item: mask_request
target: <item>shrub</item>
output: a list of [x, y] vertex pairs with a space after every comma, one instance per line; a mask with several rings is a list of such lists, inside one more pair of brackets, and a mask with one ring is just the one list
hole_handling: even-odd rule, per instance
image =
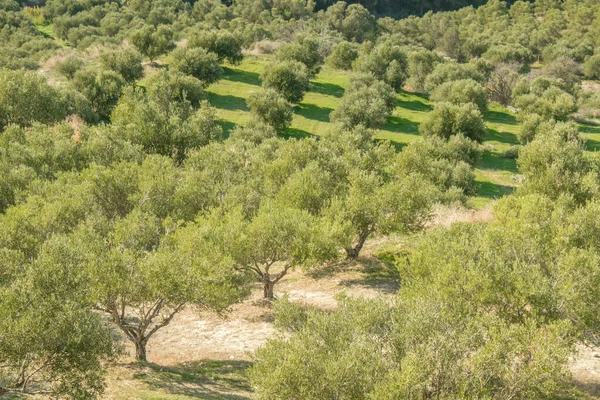
[[391, 87], [382, 81], [378, 81], [370, 75], [360, 75], [353, 78], [345, 92], [343, 97], [337, 108], [330, 115], [332, 122], [340, 123], [345, 129], [350, 129], [359, 125], [369, 128], [378, 128], [385, 124], [395, 105], [395, 92]]
[[482, 140], [486, 132], [482, 116], [477, 106], [472, 103], [457, 105], [445, 102], [435, 104], [434, 110], [427, 115], [419, 127], [419, 132], [424, 136], [436, 136], [444, 138], [449, 138], [455, 135], [462, 134], [471, 139], [478, 141]]
[[430, 75], [426, 78], [425, 85], [425, 89], [431, 92], [438, 86], [446, 82], [464, 79], [472, 79], [480, 83], [485, 81], [484, 75], [478, 70], [476, 65], [472, 64], [461, 64], [452, 62], [450, 63], [441, 63], [436, 66]]
[[388, 42], [372, 48], [368, 45], [363, 45], [359, 56], [355, 63], [354, 68], [357, 72], [369, 73], [373, 74], [377, 79], [384, 81], [397, 90], [401, 89], [408, 77], [408, 60], [406, 55], [399, 45], [393, 45]]
[[292, 103], [299, 103], [303, 98], [306, 92], [309, 88], [309, 79], [306, 67], [302, 63], [295, 61], [284, 61], [267, 67], [261, 76], [264, 88], [270, 88], [274, 89], [278, 92], [288, 101]]
[[315, 77], [319, 72], [323, 62], [323, 58], [319, 50], [320, 46], [319, 41], [315, 37], [303, 35], [297, 35], [294, 41], [281, 47], [277, 53], [277, 58], [282, 61], [292, 60], [303, 63], [306, 67], [311, 78]]
[[357, 46], [349, 42], [344, 41], [337, 44], [332, 47], [330, 55], [326, 59], [327, 64], [333, 68], [346, 70], [350, 70], [352, 68], [352, 64], [358, 56], [358, 51]]
[[69, 79], [71, 79], [74, 77], [75, 73], [82, 69], [85, 63], [81, 58], [73, 56], [69, 56], [61, 62], [57, 64], [56, 69], [57, 71], [65, 76]]
[[143, 76], [142, 57], [140, 53], [132, 49], [124, 49], [122, 50], [111, 51], [103, 53], [100, 57], [100, 60], [103, 66], [107, 69], [112, 70], [120, 74], [126, 82], [133, 82], [139, 79]]
[[248, 99], [248, 106], [253, 114], [262, 122], [273, 127], [276, 131], [280, 133], [284, 132], [291, 123], [293, 116], [292, 106], [283, 96], [273, 89], [263, 89], [263, 90], [251, 93]]
[[487, 96], [483, 87], [478, 83], [471, 79], [446, 82], [437, 87], [431, 94], [431, 100], [435, 102], [441, 102], [445, 101], [459, 105], [459, 104], [472, 103], [476, 105], [482, 113], [487, 111]]
[[600, 79], [600, 54], [597, 54], [590, 57], [585, 61], [584, 68], [584, 73], [587, 78], [594, 79]]
[[202, 48], [179, 48], [172, 53], [173, 58], [172, 67], [175, 71], [195, 77], [207, 85], [215, 82], [219, 80], [223, 72], [223, 70], [218, 62], [218, 57], [215, 53], [211, 53]]
[[95, 112], [104, 117], [108, 117], [112, 111], [122, 93], [125, 82], [119, 74], [113, 71], [104, 71], [98, 72], [88, 69], [77, 72], [74, 77], [73, 82], [74, 87], [89, 100]]
[[166, 53], [174, 48], [175, 44], [173, 41], [173, 33], [171, 27], [164, 25], [160, 25], [157, 27], [147, 25], [133, 33], [130, 37], [131, 44], [136, 47], [139, 52], [153, 61], [159, 56]]
[[241, 41], [237, 36], [226, 30], [208, 31], [201, 29], [192, 34], [189, 40], [188, 45], [189, 48], [200, 47], [210, 52], [217, 54], [220, 62], [226, 60], [232, 64], [238, 64], [243, 60], [243, 56], [241, 46]]

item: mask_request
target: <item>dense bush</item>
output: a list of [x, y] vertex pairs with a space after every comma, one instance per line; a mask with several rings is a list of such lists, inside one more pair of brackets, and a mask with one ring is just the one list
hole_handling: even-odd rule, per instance
[[172, 52], [173, 59], [171, 66], [175, 71], [192, 76], [200, 80], [206, 85], [213, 83], [219, 80], [223, 72], [223, 70], [218, 62], [218, 56], [214, 53], [209, 52], [202, 48], [179, 48]]
[[397, 90], [401, 89], [408, 77], [408, 60], [406, 55], [400, 46], [392, 45], [388, 42], [371, 48], [370, 44], [363, 45], [359, 56], [355, 63], [354, 68], [357, 72], [370, 73], [380, 80], [384, 81]]
[[487, 111], [487, 95], [483, 87], [478, 83], [471, 79], [462, 80], [446, 82], [437, 87], [431, 94], [431, 100], [435, 102], [448, 102], [458, 105], [468, 103], [472, 103], [476, 105], [482, 113]]
[[306, 67], [302, 63], [295, 61], [285, 61], [275, 64], [269, 65], [261, 75], [261, 79], [265, 88], [270, 88], [274, 89], [278, 92], [288, 101], [292, 103], [299, 103], [303, 98], [306, 92], [309, 88], [309, 77]]
[[593, 55], [587, 59], [584, 65], [584, 73], [587, 78], [594, 79], [600, 79], [600, 55]]
[[419, 132], [424, 136], [436, 136], [447, 139], [455, 135], [461, 134], [475, 141], [481, 141], [486, 133], [481, 113], [475, 104], [471, 103], [456, 105], [445, 102], [435, 104], [433, 111], [427, 115], [419, 127]]
[[393, 89], [386, 82], [379, 81], [370, 75], [357, 75], [352, 78], [338, 106], [330, 115], [332, 122], [338, 123], [347, 128], [351, 128], [360, 125], [369, 128], [377, 128], [385, 125], [388, 117], [395, 106], [395, 94]]
[[256, 92], [252, 92], [248, 98], [248, 106], [251, 112], [262, 122], [273, 127], [278, 133], [283, 133], [291, 123], [293, 117], [292, 106], [283, 96], [273, 89], [266, 89]]
[[243, 59], [243, 55], [241, 49], [241, 42], [238, 37], [230, 32], [224, 30], [212, 31], [208, 31], [201, 29], [192, 34], [188, 42], [188, 47], [192, 48], [197, 47], [203, 48], [210, 52], [217, 54], [220, 62], [226, 60], [232, 64], [239, 64]]
[[337, 44], [333, 46], [329, 55], [326, 60], [327, 64], [333, 68], [346, 70], [350, 70], [354, 61], [355, 61], [358, 56], [358, 51], [357, 46], [349, 42], [344, 41]]
[[56, 70], [71, 80], [74, 77], [75, 73], [82, 69], [85, 63], [82, 59], [74, 56], [69, 56], [56, 65]]
[[145, 26], [134, 32], [129, 39], [132, 45], [136, 47], [139, 52], [153, 61], [159, 56], [166, 53], [174, 48], [173, 35], [172, 29], [168, 26], [164, 25], [160, 25], [157, 27], [149, 26]]
[[122, 94], [125, 83], [124, 79], [117, 72], [104, 70], [98, 72], [90, 69], [85, 69], [76, 73], [73, 79], [73, 86], [89, 100], [95, 112], [104, 117], [108, 117]]
[[125, 49], [123, 50], [109, 51], [102, 54], [100, 57], [101, 62], [104, 68], [114, 71], [120, 74], [126, 82], [133, 82], [139, 79], [143, 76], [142, 57], [140, 53], [132, 49]]
[[292, 60], [303, 63], [306, 67], [311, 78], [314, 78], [319, 72], [323, 63], [323, 57], [320, 51], [320, 45], [317, 38], [315, 37], [304, 35], [297, 35], [294, 41], [281, 47], [277, 53], [277, 58], [282, 61]]

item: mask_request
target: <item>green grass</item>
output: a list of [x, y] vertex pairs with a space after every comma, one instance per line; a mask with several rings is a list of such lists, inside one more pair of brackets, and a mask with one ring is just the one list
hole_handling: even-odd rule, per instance
[[[502, 153], [509, 147], [518, 143], [517, 137], [518, 125], [514, 115], [497, 105], [492, 105], [491, 110], [484, 115], [488, 132], [485, 138], [486, 150], [476, 166], [476, 176], [480, 189], [472, 201], [475, 206], [480, 207], [492, 200], [511, 192], [515, 184], [510, 177], [517, 172], [515, 160], [501, 158]], [[245, 102], [249, 93], [260, 88], [260, 74], [267, 64], [272, 60], [271, 56], [248, 56], [239, 66], [226, 66], [223, 79], [207, 88], [210, 103], [219, 110], [219, 120], [226, 131], [233, 129], [236, 125], [247, 123], [251, 117]], [[295, 115], [287, 134], [293, 137], [305, 137], [311, 135], [319, 135], [331, 128], [329, 116], [339, 103], [350, 73], [325, 67], [313, 81], [311, 88], [302, 102], [295, 107]], [[402, 91], [397, 98], [397, 106], [385, 126], [377, 131], [376, 138], [380, 140], [389, 140], [399, 149], [419, 138], [418, 126], [432, 108], [426, 96]], [[598, 148], [600, 148], [600, 127], [598, 129]]]

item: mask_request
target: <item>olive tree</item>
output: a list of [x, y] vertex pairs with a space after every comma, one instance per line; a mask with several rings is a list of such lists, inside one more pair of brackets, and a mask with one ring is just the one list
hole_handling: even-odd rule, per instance
[[100, 55], [100, 59], [103, 66], [107, 69], [112, 70], [120, 74], [126, 82], [133, 82], [139, 79], [143, 76], [142, 57], [140, 53], [133, 49], [125, 49], [121, 50], [115, 50], [106, 52]]
[[323, 58], [320, 52], [320, 43], [316, 37], [305, 35], [297, 35], [294, 41], [283, 46], [279, 49], [276, 55], [279, 60], [284, 61], [291, 60], [303, 63], [306, 67], [310, 78], [314, 78], [319, 72], [323, 63]]
[[348, 257], [353, 260], [358, 257], [367, 239], [374, 233], [410, 232], [422, 228], [429, 215], [433, 190], [431, 186], [416, 175], [402, 177], [386, 178], [374, 171], [352, 170], [348, 176], [349, 186], [347, 193], [333, 201], [329, 209], [325, 212], [339, 228], [341, 243]]
[[188, 48], [179, 48], [172, 52], [173, 60], [171, 66], [174, 70], [183, 74], [192, 76], [203, 82], [207, 86], [219, 80], [223, 72], [223, 70], [219, 64], [217, 55], [202, 48]]
[[97, 72], [90, 69], [85, 69], [76, 73], [73, 79], [73, 84], [75, 88], [89, 100], [95, 112], [104, 117], [108, 117], [117, 103], [123, 91], [125, 84], [124, 80], [119, 73], [108, 70], [104, 70]]
[[333, 46], [329, 55], [326, 60], [326, 63], [333, 68], [346, 70], [350, 70], [354, 61], [355, 61], [358, 56], [358, 50], [357, 45], [349, 42], [343, 41]]
[[202, 231], [207, 245], [231, 257], [238, 270], [250, 273], [262, 285], [264, 298], [270, 300], [274, 299], [274, 287], [293, 268], [318, 266], [323, 262], [333, 258], [337, 255], [336, 247], [324, 226], [319, 219], [302, 210], [270, 204], [263, 204], [256, 215], [249, 221], [245, 219], [239, 209], [234, 209], [225, 215], [215, 213], [197, 221], [198, 229]]
[[299, 103], [303, 98], [310, 85], [308, 73], [306, 67], [302, 63], [295, 61], [286, 61], [268, 66], [262, 74], [261, 79], [265, 88], [272, 88], [281, 94], [285, 99], [291, 103]]
[[191, 149], [197, 148], [222, 139], [222, 128], [217, 124], [215, 111], [206, 101], [201, 103], [197, 110], [186, 97], [186, 92], [181, 93], [170, 74], [164, 74], [161, 78], [153, 82], [146, 91], [129, 87], [120, 100], [111, 117], [113, 126], [130, 141], [143, 147], [146, 152], [169, 156], [181, 163]]
[[291, 123], [293, 116], [292, 106], [283, 96], [273, 89], [265, 89], [255, 92], [251, 92], [248, 98], [248, 106], [253, 115], [260, 121], [274, 128], [279, 133], [284, 132]]
[[594, 79], [600, 79], [600, 55], [593, 55], [586, 60], [584, 64], [584, 73], [587, 78]]
[[0, 276], [0, 384], [0, 393], [40, 394], [69, 399], [96, 398], [103, 394], [105, 363], [114, 359], [119, 352], [119, 346], [114, 342], [109, 328], [98, 314], [92, 311], [85, 287], [85, 279], [81, 269], [83, 258], [75, 249], [81, 244], [65, 236], [55, 236], [43, 244], [35, 258], [27, 261], [20, 252], [3, 248], [0, 252], [1, 271]]
[[349, 85], [346, 90], [342, 99], [337, 108], [331, 113], [330, 117], [332, 121], [340, 124], [347, 128], [351, 128], [358, 125], [362, 125], [368, 128], [378, 128], [384, 125], [395, 106], [396, 97], [393, 88], [384, 82], [379, 81], [370, 75], [357, 75], [352, 77]]
[[406, 54], [400, 46], [394, 45], [389, 42], [385, 42], [382, 44], [378, 45], [373, 48], [369, 44], [361, 46], [361, 51], [354, 65], [354, 69], [358, 72], [373, 74], [376, 78], [385, 82], [396, 90], [401, 89], [408, 77], [408, 59]]
[[166, 25], [160, 25], [156, 27], [150, 25], [146, 25], [131, 34], [129, 39], [131, 44], [142, 54], [147, 57], [148, 57], [152, 63], [157, 57], [175, 48], [175, 44], [173, 41], [173, 33], [171, 28]]
[[461, 134], [473, 140], [478, 141], [482, 140], [486, 132], [483, 119], [481, 113], [476, 105], [472, 103], [457, 105], [445, 102], [435, 104], [433, 111], [427, 115], [419, 127], [419, 132], [424, 136], [438, 136], [446, 139], [456, 135]]
[[238, 64], [243, 60], [243, 56], [241, 46], [242, 43], [238, 36], [226, 30], [215, 30], [209, 31], [202, 29], [193, 32], [188, 41], [188, 47], [192, 48], [197, 47], [203, 48], [209, 52], [216, 53], [220, 62], [225, 60], [234, 65]]
[[482, 85], [471, 79], [465, 79], [463, 80], [451, 81], [443, 83], [433, 90], [430, 97], [433, 102], [447, 102], [458, 105], [469, 103], [475, 104], [483, 114], [487, 109], [487, 95]]

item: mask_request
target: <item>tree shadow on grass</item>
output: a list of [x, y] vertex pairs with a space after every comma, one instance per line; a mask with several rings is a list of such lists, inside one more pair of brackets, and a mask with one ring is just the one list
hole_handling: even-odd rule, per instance
[[234, 82], [238, 82], [245, 83], [251, 85], [257, 86], [261, 86], [260, 75], [257, 73], [243, 70], [236, 68], [223, 67], [223, 71], [224, 69], [223, 79]]
[[240, 97], [229, 95], [222, 95], [211, 92], [207, 92], [208, 102], [214, 107], [220, 109], [224, 109], [233, 111], [237, 110], [242, 111], [249, 111], [245, 99]]
[[486, 182], [476, 181], [478, 186], [478, 190], [477, 195], [485, 198], [492, 199], [496, 199], [510, 194], [514, 191], [514, 187], [497, 184], [490, 182]]
[[600, 141], [598, 141], [593, 139], [585, 138], [585, 149], [589, 151], [594, 151], [592, 152], [600, 151]]
[[[419, 94], [413, 93], [409, 93], [401, 92], [401, 94], [405, 94], [407, 96], [401, 96], [403, 97], [396, 100], [396, 106], [402, 108], [414, 111], [423, 112], [428, 112], [432, 110], [432, 106], [426, 103], [428, 100], [426, 95]], [[409, 94], [411, 98], [412, 97], [417, 97], [425, 101], [424, 102], [408, 98], [409, 99], [405, 99]]]
[[517, 163], [516, 159], [512, 158], [506, 158], [497, 153], [489, 151], [484, 151], [480, 159], [476, 164], [477, 167], [483, 169], [494, 170], [507, 171], [513, 173], [518, 173]]
[[398, 133], [402, 133], [414, 135], [418, 135], [419, 123], [412, 121], [408, 119], [397, 116], [390, 116], [387, 120], [386, 124], [381, 128], [383, 130]]
[[492, 123], [496, 123], [508, 125], [517, 125], [518, 123], [514, 115], [509, 114], [504, 112], [494, 111], [486, 111], [483, 116], [485, 121]]
[[226, 139], [230, 136], [232, 130], [237, 126], [234, 122], [226, 120], [217, 120], [216, 122], [220, 125], [223, 130], [223, 134]]
[[496, 141], [502, 143], [517, 145], [519, 144], [519, 140], [515, 134], [508, 132], [499, 132], [498, 130], [487, 128], [485, 138], [484, 136], [484, 141]]
[[321, 107], [311, 104], [299, 103], [301, 104], [296, 105], [294, 110], [296, 114], [300, 115], [308, 119], [315, 120], [323, 122], [330, 122], [329, 116], [333, 109], [325, 107]]
[[[246, 370], [251, 366], [251, 362], [235, 360], [203, 360], [181, 364], [174, 366], [162, 366], [155, 364], [136, 364], [137, 371], [134, 375], [134, 379], [141, 381], [154, 390], [162, 390], [174, 395], [180, 395], [209, 400], [225, 399], [230, 400], [243, 400], [250, 399], [251, 388], [246, 379]], [[243, 394], [245, 391], [248, 395]]]
[[374, 141], [378, 143], [387, 142], [388, 142], [395, 148], [396, 152], [401, 152], [408, 144], [404, 142], [401, 142], [393, 140], [386, 138], [375, 138]]
[[286, 131], [281, 135], [285, 138], [292, 138], [301, 139], [313, 137], [317, 136], [308, 132], [301, 129], [295, 128], [287, 128]]
[[341, 98], [344, 93], [344, 88], [338, 85], [329, 83], [316, 82], [312, 82], [311, 85], [310, 92], [312, 92]]

